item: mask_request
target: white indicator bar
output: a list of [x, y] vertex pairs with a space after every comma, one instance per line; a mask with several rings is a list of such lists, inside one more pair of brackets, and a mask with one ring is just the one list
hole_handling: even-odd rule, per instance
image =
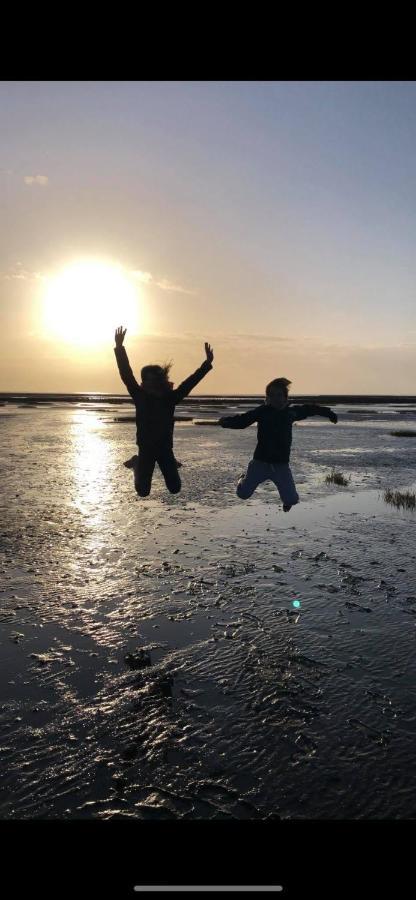
[[280, 885], [181, 885], [134, 885], [134, 891], [139, 892], [232, 892], [281, 892], [284, 888]]

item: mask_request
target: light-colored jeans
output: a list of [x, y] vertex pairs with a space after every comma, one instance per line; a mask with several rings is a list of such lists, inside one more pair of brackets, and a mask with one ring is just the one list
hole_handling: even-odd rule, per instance
[[272, 480], [278, 489], [283, 504], [288, 505], [294, 505], [299, 502], [299, 498], [290, 468], [288, 464], [274, 464], [268, 463], [258, 460], [252, 459], [249, 464], [245, 475], [240, 478], [237, 487], [237, 494], [240, 499], [248, 499], [254, 492], [259, 484], [267, 480]]

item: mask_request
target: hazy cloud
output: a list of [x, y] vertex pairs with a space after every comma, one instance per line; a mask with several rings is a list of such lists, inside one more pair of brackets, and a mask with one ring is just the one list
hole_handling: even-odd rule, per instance
[[24, 176], [24, 180], [25, 184], [29, 185], [36, 184], [42, 186], [46, 186], [49, 181], [48, 176], [39, 174], [34, 176], [30, 175]]
[[155, 282], [156, 286], [166, 291], [173, 292], [181, 293], [189, 295], [195, 295], [195, 291], [185, 288], [179, 285], [176, 285], [166, 279], [161, 279], [163, 280]]
[[264, 341], [272, 343], [277, 342], [293, 342], [296, 338], [288, 337], [284, 337], [273, 335], [238, 333], [229, 335], [224, 336], [229, 340], [254, 341], [264, 342]]
[[165, 291], [172, 292], [181, 293], [189, 295], [195, 295], [195, 291], [185, 288], [180, 285], [175, 284], [164, 278], [159, 281], [154, 278], [151, 273], [140, 270], [131, 270], [130, 274], [139, 281], [146, 284], [151, 284]]
[[[275, 352], [275, 344], [282, 345], [281, 352], [285, 354], [296, 354], [305, 353], [313, 359], [317, 354], [336, 359], [340, 354], [344, 357], [351, 354], [362, 355], [369, 354], [398, 353], [416, 348], [416, 341], [410, 341], [387, 344], [370, 344], [360, 345], [356, 343], [326, 343], [317, 339], [297, 336], [287, 337], [259, 334], [229, 333], [217, 332], [209, 330], [208, 338], [213, 345], [232, 347], [238, 352], [248, 351], [260, 353]], [[143, 333], [136, 339], [139, 341], [146, 340], [179, 342], [190, 345], [203, 339], [200, 332], [183, 331], [179, 333], [169, 332], [155, 332]], [[264, 346], [270, 343], [270, 347]]]
[[141, 282], [147, 284], [148, 284], [153, 281], [152, 275], [148, 272], [143, 271], [139, 270], [131, 270], [130, 274], [135, 278]]
[[0, 280], [19, 280], [26, 281], [39, 280], [46, 277], [39, 271], [33, 271], [25, 269], [21, 263], [17, 263], [15, 266], [11, 267], [8, 271], [0, 272]]

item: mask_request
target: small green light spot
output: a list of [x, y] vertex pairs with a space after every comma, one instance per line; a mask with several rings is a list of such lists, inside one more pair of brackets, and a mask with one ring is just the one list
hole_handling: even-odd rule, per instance
[[294, 600], [293, 602], [293, 606], [296, 608], [300, 608], [301, 606], [301, 602], [298, 600]]

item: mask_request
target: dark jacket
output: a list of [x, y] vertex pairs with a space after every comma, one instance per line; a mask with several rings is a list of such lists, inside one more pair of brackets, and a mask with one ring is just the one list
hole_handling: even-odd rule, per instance
[[333, 421], [337, 420], [336, 416], [330, 408], [314, 404], [302, 405], [288, 405], [279, 411], [269, 404], [264, 403], [259, 406], [245, 413], [220, 419], [220, 425], [226, 428], [243, 429], [256, 422], [258, 423], [257, 432], [258, 443], [255, 449], [253, 458], [269, 463], [281, 464], [289, 462], [292, 439], [292, 422], [303, 420], [310, 416], [318, 415], [328, 417], [334, 417]]
[[148, 393], [139, 385], [134, 376], [124, 346], [114, 349], [120, 376], [135, 404], [136, 409], [137, 443], [140, 449], [149, 451], [156, 454], [173, 446], [174, 415], [175, 405], [181, 401], [202, 379], [212, 368], [212, 364], [207, 360], [175, 389], [167, 389], [165, 394], [161, 397]]

